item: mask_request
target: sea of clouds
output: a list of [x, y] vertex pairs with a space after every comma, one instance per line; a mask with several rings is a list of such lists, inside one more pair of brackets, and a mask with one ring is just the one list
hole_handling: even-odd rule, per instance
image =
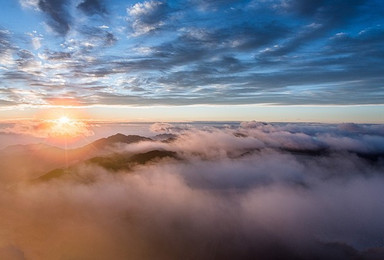
[[[173, 138], [167, 142], [157, 141], [115, 146], [115, 152], [141, 153], [153, 150], [164, 150], [177, 152], [178, 159], [168, 158], [137, 166], [132, 171], [115, 173], [94, 165], [78, 165], [77, 177], [69, 176], [42, 183], [26, 183], [10, 186], [0, 185], [0, 259], [384, 259], [384, 126], [347, 124], [334, 125], [316, 124], [269, 124], [257, 122], [244, 122], [218, 126], [196, 126], [192, 124], [179, 124], [157, 123], [150, 126], [151, 131]], [[86, 184], [78, 181], [78, 175], [92, 176], [94, 181]]]

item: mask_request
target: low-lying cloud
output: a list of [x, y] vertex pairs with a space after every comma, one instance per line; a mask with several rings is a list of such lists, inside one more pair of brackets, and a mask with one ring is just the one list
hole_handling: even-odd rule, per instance
[[21, 121], [16, 123], [11, 124], [7, 127], [0, 129], [0, 134], [10, 134], [25, 135], [32, 136], [40, 138], [53, 138], [69, 136], [91, 136], [94, 134], [89, 125], [85, 122], [77, 120], [70, 120], [69, 122], [61, 123], [59, 119], [54, 119], [50, 120]]
[[[88, 164], [78, 164], [76, 176], [71, 175], [47, 182], [18, 185], [0, 189], [0, 228], [3, 238], [0, 242], [0, 258], [22, 259], [246, 259], [380, 259], [384, 257], [383, 223], [384, 215], [384, 167], [383, 154], [384, 150], [382, 126], [372, 125], [266, 124], [248, 121], [238, 126], [196, 128], [192, 126], [168, 142], [154, 141], [119, 146], [115, 152], [138, 153], [153, 150], [167, 150], [177, 152], [179, 159], [164, 159], [135, 167], [132, 171], [113, 173], [104, 168]], [[87, 184], [78, 181], [80, 177], [91, 177], [94, 181]], [[164, 126], [164, 131], [169, 132], [171, 125]]]

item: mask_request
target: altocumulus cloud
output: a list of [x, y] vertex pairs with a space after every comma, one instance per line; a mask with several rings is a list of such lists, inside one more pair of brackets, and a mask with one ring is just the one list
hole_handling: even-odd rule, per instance
[[82, 0], [19, 0], [19, 9], [3, 9], [16, 17], [25, 17], [20, 26], [0, 27], [0, 54], [1, 66], [0, 77], [4, 87], [30, 92], [36, 92], [36, 98], [24, 99], [0, 91], [0, 106], [40, 103], [49, 105], [51, 96], [72, 96], [84, 105], [168, 105], [221, 104], [344, 105], [383, 104], [383, 24], [384, 5], [379, 0], [323, 1], [281, 0], [247, 1], [133, 1], [129, 3], [122, 1]]
[[[174, 259], [381, 259], [384, 255], [383, 226], [381, 221], [384, 217], [383, 134], [381, 126], [373, 125], [268, 124], [247, 121], [239, 126], [192, 128], [172, 132], [177, 136], [168, 142], [148, 141], [116, 147], [116, 152], [138, 153], [154, 150], [176, 151], [178, 159], [165, 159], [134, 167], [130, 172], [111, 173], [104, 168], [88, 164], [78, 164], [76, 174], [46, 182], [20, 185], [0, 189], [0, 225], [4, 239], [0, 240], [0, 256], [18, 259], [55, 259], [59, 258], [92, 259], [97, 258]], [[172, 125], [155, 124], [152, 130], [169, 132]], [[90, 183], [78, 182], [85, 176], [94, 180]]]

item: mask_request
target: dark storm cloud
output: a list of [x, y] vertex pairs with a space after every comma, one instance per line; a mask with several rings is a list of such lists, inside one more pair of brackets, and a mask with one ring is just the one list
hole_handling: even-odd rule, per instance
[[104, 4], [104, 1], [102, 0], [85, 0], [81, 2], [77, 7], [85, 13], [89, 15], [100, 14], [105, 15], [103, 14], [107, 14], [107, 10]]

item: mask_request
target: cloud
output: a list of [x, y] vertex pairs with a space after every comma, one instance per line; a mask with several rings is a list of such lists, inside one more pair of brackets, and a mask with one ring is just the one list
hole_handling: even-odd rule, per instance
[[280, 56], [293, 52], [304, 44], [307, 44], [312, 41], [321, 37], [328, 32], [346, 24], [358, 14], [358, 10], [364, 1], [360, 0], [356, 0], [346, 3], [342, 1], [337, 1], [337, 3], [323, 0], [310, 1], [296, 0], [292, 0], [290, 1], [282, 1], [281, 8], [289, 12], [297, 13], [301, 16], [308, 18], [314, 18], [312, 22], [302, 27], [302, 29], [284, 44], [280, 47], [272, 51], [271, 54]]
[[176, 126], [172, 124], [168, 123], [155, 123], [151, 125], [150, 129], [152, 132], [165, 133], [176, 133], [184, 131], [191, 129], [192, 126], [187, 124], [182, 125], [178, 125]]
[[0, 248], [0, 257], [3, 259], [17, 260], [21, 260], [25, 259], [25, 257], [23, 253], [17, 248], [11, 245], [8, 246]]
[[39, 0], [38, 5], [39, 9], [47, 15], [49, 19], [48, 24], [54, 31], [60, 35], [66, 35], [70, 29], [71, 23], [71, 17], [67, 8], [69, 3], [68, 0]]
[[39, 49], [41, 46], [41, 38], [37, 37], [33, 37], [35, 38], [32, 38], [32, 42], [34, 49]]
[[0, 28], [0, 58], [1, 64], [0, 68], [6, 69], [6, 70], [10, 68], [14, 63], [13, 56], [13, 52], [14, 52], [16, 48], [14, 48], [11, 42], [11, 32], [7, 30]]
[[36, 50], [40, 49], [42, 45], [43, 35], [38, 33], [36, 32], [38, 31], [34, 31], [31, 33], [26, 33], [27, 35], [31, 37], [31, 41], [33, 49]]
[[169, 11], [169, 7], [166, 2], [158, 1], [146, 1], [141, 3], [140, 2], [135, 4], [129, 8], [127, 8], [127, 12], [129, 16], [128, 20], [133, 24], [131, 25], [135, 35], [139, 35], [146, 34], [152, 31], [154, 31], [160, 28], [165, 24], [165, 20], [168, 15]]
[[[181, 2], [147, 1], [112, 4], [108, 1], [84, 0], [75, 1], [53, 0], [28, 1], [22, 0], [20, 5], [37, 9], [43, 12], [51, 29], [62, 36], [60, 44], [50, 44], [53, 35], [43, 35], [39, 33], [13, 32], [8, 29], [1, 29], [0, 38], [1, 81], [10, 87], [16, 81], [32, 91], [55, 95], [63, 94], [55, 86], [64, 86], [85, 104], [113, 105], [117, 104], [148, 105], [233, 104], [324, 105], [358, 105], [383, 103], [383, 77], [380, 69], [383, 64], [383, 33], [381, 15], [383, 8], [380, 1], [304, 1], [300, 0], [232, 1], [194, 1]], [[36, 57], [23, 60], [18, 56], [19, 46], [32, 53], [41, 50]], [[25, 40], [21, 35], [28, 35], [32, 44], [26, 48]], [[26, 104], [17, 100], [10, 100], [11, 104]], [[127, 83], [128, 78], [136, 78], [135, 82]], [[32, 12], [38, 18], [40, 13]], [[89, 89], [99, 89], [97, 93]]]
[[39, 0], [19, 0], [20, 4], [25, 8], [33, 8], [38, 9], [38, 6]]
[[36, 121], [24, 121], [16, 123], [14, 125], [1, 129], [0, 130], [1, 133], [11, 134], [26, 135], [32, 136], [40, 138], [58, 138], [67, 136], [72, 137], [81, 136], [85, 137], [93, 135], [93, 132], [85, 122], [72, 120], [69, 122], [64, 124], [60, 123], [60, 120], [40, 120]]
[[[106, 169], [89, 164], [79, 164], [72, 175], [48, 182], [16, 185], [12, 190], [0, 187], [0, 226], [5, 237], [0, 242], [0, 256], [9, 255], [35, 259], [76, 258], [92, 258], [179, 259], [183, 258], [204, 259], [249, 259], [253, 258], [284, 259], [367, 259], [384, 257], [382, 240], [384, 211], [382, 205], [384, 178], [382, 161], [371, 161], [356, 154], [362, 149], [343, 145], [343, 138], [359, 141], [362, 146], [370, 147], [367, 137], [384, 138], [379, 125], [269, 124], [254, 122], [244, 122], [237, 126], [217, 127], [191, 127], [178, 134], [177, 138], [171, 142], [143, 142], [119, 147], [115, 152], [139, 153], [154, 149], [173, 150], [180, 156], [180, 160], [162, 160], [134, 167], [130, 172], [111, 173]], [[312, 154], [307, 149], [321, 149], [328, 144], [329, 153]], [[179, 125], [157, 124], [151, 127], [163, 131]], [[310, 142], [322, 136], [335, 136], [335, 143], [325, 140]], [[378, 153], [383, 153], [384, 142], [373, 150]], [[285, 150], [294, 146], [297, 152]], [[48, 244], [52, 250], [43, 250]]]
[[215, 11], [223, 7], [225, 7], [232, 6], [237, 4], [237, 1], [231, 0], [190, 0], [189, 2], [193, 4], [194, 8], [196, 6], [204, 11], [208, 11], [211, 10]]
[[105, 6], [102, 0], [85, 0], [81, 2], [77, 7], [85, 13], [89, 15], [100, 14], [107, 14], [107, 11]]
[[107, 47], [112, 46], [117, 42], [117, 40], [114, 34], [102, 28], [94, 27], [89, 27], [85, 26], [80, 29], [80, 31], [87, 41], [97, 46]]

